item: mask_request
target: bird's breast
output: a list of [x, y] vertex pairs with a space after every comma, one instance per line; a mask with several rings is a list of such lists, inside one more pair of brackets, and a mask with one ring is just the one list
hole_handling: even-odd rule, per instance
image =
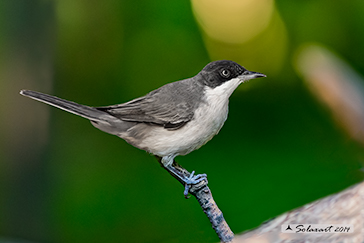
[[227, 118], [228, 112], [228, 103], [227, 101], [225, 102], [206, 102], [201, 108], [196, 110], [195, 114], [194, 119], [198, 124], [203, 131], [205, 135], [209, 136], [208, 140], [212, 138], [212, 136], [216, 135], [222, 127]]

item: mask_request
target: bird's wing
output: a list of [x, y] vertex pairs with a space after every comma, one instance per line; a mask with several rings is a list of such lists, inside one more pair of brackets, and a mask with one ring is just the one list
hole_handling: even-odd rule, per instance
[[196, 95], [196, 90], [191, 91], [191, 85], [177, 82], [168, 84], [144, 96], [122, 104], [104, 107], [98, 107], [97, 109], [104, 111], [122, 120], [127, 121], [149, 123], [162, 126], [167, 129], [173, 130], [181, 128], [183, 126], [193, 118], [196, 107], [196, 103], [190, 102], [193, 101], [191, 96]]

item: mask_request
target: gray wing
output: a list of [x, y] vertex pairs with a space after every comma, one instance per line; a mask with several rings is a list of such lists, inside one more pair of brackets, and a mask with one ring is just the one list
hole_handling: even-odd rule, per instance
[[202, 86], [194, 84], [191, 79], [187, 79], [165, 85], [158, 89], [151, 92], [147, 95], [122, 104], [104, 107], [97, 107], [98, 110], [104, 111], [122, 120], [136, 122], [149, 123], [162, 126], [167, 129], [172, 130], [178, 129], [182, 127], [193, 118], [195, 109], [196, 109], [201, 99], [202, 91], [201, 92]]

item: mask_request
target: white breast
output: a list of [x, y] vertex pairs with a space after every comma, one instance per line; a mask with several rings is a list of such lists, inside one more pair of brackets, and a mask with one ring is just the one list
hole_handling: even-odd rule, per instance
[[239, 79], [234, 79], [214, 88], [206, 87], [204, 93], [206, 98], [199, 108], [196, 109], [193, 119], [180, 129], [176, 130], [168, 130], [157, 126], [150, 130], [148, 135], [137, 146], [146, 150], [149, 152], [162, 157], [169, 155], [175, 156], [180, 155], [185, 155], [200, 147], [210, 140], [215, 135], [219, 132], [227, 118], [228, 112], [228, 99], [232, 93], [241, 82]]

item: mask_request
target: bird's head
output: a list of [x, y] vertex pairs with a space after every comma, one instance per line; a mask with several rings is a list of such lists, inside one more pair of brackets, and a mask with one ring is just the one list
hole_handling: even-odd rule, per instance
[[202, 69], [200, 73], [202, 77], [203, 84], [213, 89], [224, 84], [228, 86], [227, 82], [232, 82], [231, 85], [239, 84], [248, 80], [257, 78], [262, 77], [267, 77], [264, 74], [247, 70], [243, 67], [237, 63], [229, 60], [218, 60], [220, 61], [215, 61], [208, 64]]

